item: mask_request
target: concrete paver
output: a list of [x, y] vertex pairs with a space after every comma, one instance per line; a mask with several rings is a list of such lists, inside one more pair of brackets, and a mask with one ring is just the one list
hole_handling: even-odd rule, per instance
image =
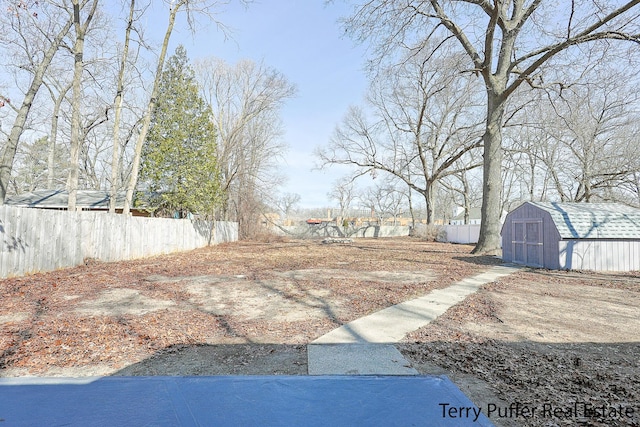
[[[387, 375], [415, 375], [410, 365], [392, 344], [400, 341], [407, 334], [428, 324], [446, 311], [450, 307], [462, 301], [469, 295], [477, 291], [481, 286], [517, 271], [520, 267], [513, 265], [499, 265], [472, 277], [464, 279], [446, 288], [435, 290], [425, 296], [401, 303], [355, 320], [336, 329], [318, 338], [308, 346], [308, 367], [310, 375], [343, 375], [347, 374], [360, 375], [374, 374]], [[378, 368], [373, 367], [373, 363], [380, 363]], [[390, 347], [394, 348], [397, 353], [393, 352]]]

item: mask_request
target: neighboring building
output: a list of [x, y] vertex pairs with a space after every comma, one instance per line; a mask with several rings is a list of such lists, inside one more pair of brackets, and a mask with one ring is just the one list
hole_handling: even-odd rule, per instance
[[[481, 208], [475, 207], [470, 209], [469, 214], [469, 221], [468, 225], [481, 225]], [[456, 211], [454, 216], [449, 222], [450, 225], [465, 225], [464, 220], [464, 208], [460, 207], [456, 207]], [[506, 211], [502, 211], [500, 220], [502, 224], [506, 217], [507, 213]]]
[[[469, 213], [469, 223], [467, 224], [473, 225], [473, 224], [477, 225], [481, 224], [481, 208], [470, 208]], [[460, 208], [456, 210], [461, 211], [455, 215], [450, 221], [450, 225], [465, 225], [464, 218], [465, 220], [465, 215], [464, 208]]]
[[[6, 197], [5, 204], [11, 206], [44, 209], [63, 210], [67, 210], [68, 204], [68, 192], [65, 190], [37, 190], [32, 192]], [[77, 190], [76, 210], [87, 211], [101, 211], [108, 212], [109, 206], [109, 191], [85, 190]], [[121, 213], [123, 209], [126, 193], [123, 191], [117, 193], [116, 202], [116, 212]], [[133, 216], [150, 216], [148, 212], [139, 208], [131, 208], [131, 212]]]
[[621, 204], [609, 203], [590, 204], [586, 203], [559, 203], [525, 202], [507, 215], [502, 230], [503, 261], [553, 269], [578, 269], [602, 271], [631, 271], [640, 270], [640, 209], [632, 208]]

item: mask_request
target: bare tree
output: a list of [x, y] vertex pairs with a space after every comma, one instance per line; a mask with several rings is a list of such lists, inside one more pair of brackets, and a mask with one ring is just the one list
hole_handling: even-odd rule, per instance
[[[69, 179], [67, 184], [68, 196], [68, 208], [71, 212], [76, 209], [76, 203], [78, 186], [79, 162], [80, 153], [83, 143], [81, 126], [82, 90], [82, 77], [84, 70], [84, 51], [85, 37], [97, 10], [98, 0], [92, 0], [91, 2], [78, 0], [72, 0], [72, 17], [74, 25], [75, 37], [73, 48], [74, 60], [72, 91], [72, 108], [70, 164]], [[87, 16], [81, 21], [81, 11], [88, 6]]]
[[148, 133], [151, 121], [152, 114], [156, 104], [157, 100], [161, 77], [167, 50], [171, 35], [174, 27], [177, 14], [181, 7], [187, 4], [189, 0], [182, 0], [170, 5], [169, 18], [161, 48], [154, 77], [153, 86], [150, 97], [142, 123], [142, 127], [138, 136], [135, 148], [131, 174], [129, 182], [127, 186], [126, 196], [123, 211], [123, 215], [128, 215], [132, 206], [134, 192], [137, 185], [142, 149]]
[[[473, 252], [478, 253], [496, 253], [500, 246], [500, 210], [502, 186], [501, 170], [503, 157], [502, 133], [507, 104], [512, 94], [525, 82], [535, 87], [547, 86], [548, 82], [543, 73], [544, 67], [563, 53], [576, 52], [574, 60], [594, 60], [578, 47], [614, 40], [639, 42], [640, 38], [638, 13], [640, 0], [624, 2], [572, 1], [568, 4], [538, 0], [457, 0], [439, 0], [399, 2], [395, 0], [371, 0], [356, 6], [354, 14], [345, 20], [346, 29], [360, 40], [370, 39], [374, 44], [377, 62], [382, 62], [384, 58], [397, 58], [392, 54], [397, 45], [408, 46], [417, 51], [427, 50], [427, 57], [435, 51], [455, 45], [468, 56], [469, 72], [482, 77], [478, 84], [486, 89], [486, 119], [484, 133], [484, 153], [482, 221], [479, 241]], [[449, 40], [434, 46], [431, 42], [434, 38]]]
[[283, 213], [287, 220], [300, 202], [301, 198], [300, 194], [294, 193], [286, 193], [279, 197], [276, 201], [277, 208]]
[[7, 52], [13, 51], [17, 64], [23, 64], [20, 68], [28, 73], [30, 82], [24, 94], [20, 106], [13, 106], [9, 96], [0, 94], [0, 100], [14, 109], [15, 117], [10, 133], [0, 153], [0, 205], [4, 203], [18, 144], [22, 135], [35, 98], [42, 84], [46, 73], [54, 57], [73, 24], [73, 17], [63, 14], [55, 3], [45, 1], [33, 5], [22, 2], [9, 6], [9, 11], [3, 15], [3, 33], [1, 41]]
[[339, 213], [337, 220], [339, 223], [346, 216], [350, 207], [356, 196], [356, 192], [354, 188], [354, 184], [352, 180], [348, 178], [343, 178], [334, 182], [331, 190], [327, 195], [329, 199], [338, 203]]
[[[47, 153], [50, 150], [48, 137], [44, 136], [32, 142], [28, 141], [23, 141], [18, 148], [12, 175], [10, 182], [12, 190], [17, 194], [48, 188], [49, 170], [49, 161]], [[64, 178], [63, 174], [67, 169], [68, 157], [68, 153], [60, 149], [55, 152], [55, 156], [53, 160], [54, 179], [59, 180], [64, 184]]]
[[535, 109], [526, 110], [527, 119], [519, 126], [505, 130], [505, 198], [513, 201], [558, 199], [562, 201], [588, 202], [598, 200], [616, 200], [626, 198], [620, 190], [640, 168], [639, 144], [636, 137], [639, 119], [637, 109], [640, 99], [637, 93], [637, 76], [632, 72], [605, 64], [581, 74], [572, 84], [555, 91], [548, 90], [538, 98]]
[[109, 213], [115, 213], [116, 207], [116, 199], [119, 183], [120, 161], [121, 157], [120, 150], [120, 133], [125, 73], [125, 68], [129, 53], [129, 48], [133, 23], [135, 18], [136, 4], [135, 0], [130, 0], [129, 12], [125, 32], [124, 43], [118, 70], [118, 75], [116, 85], [116, 94], [114, 102], [114, 110], [113, 143], [112, 152], [111, 171]]
[[407, 208], [405, 204], [406, 194], [396, 188], [392, 180], [387, 181], [377, 185], [366, 188], [363, 192], [359, 199], [364, 203], [366, 207], [375, 211], [380, 219], [389, 217], [393, 219], [393, 225], [397, 225], [397, 219]]
[[204, 97], [212, 107], [217, 133], [217, 153], [222, 176], [225, 195], [220, 217], [226, 219], [237, 219], [240, 223], [240, 235], [248, 237], [250, 228], [258, 220], [261, 208], [267, 200], [262, 194], [272, 192], [281, 179], [277, 172], [277, 161], [282, 158], [285, 148], [280, 138], [282, 132], [280, 110], [286, 100], [295, 95], [296, 89], [280, 72], [263, 64], [245, 60], [231, 66], [216, 58], [209, 58], [196, 63], [195, 67], [197, 79], [202, 87]]
[[618, 189], [622, 193], [620, 196], [620, 200], [625, 202], [633, 206], [640, 208], [640, 172], [635, 172], [627, 178], [626, 182], [622, 183]]
[[353, 107], [336, 130], [328, 146], [320, 149], [316, 153], [324, 165], [339, 164], [354, 166], [358, 169], [356, 175], [381, 171], [397, 178], [425, 198], [428, 224], [434, 222], [435, 188], [439, 180], [463, 170], [477, 168], [481, 163], [462, 164], [461, 159], [466, 158], [465, 153], [481, 147], [480, 119], [478, 113], [471, 78], [458, 79], [460, 62], [447, 58], [437, 61], [421, 55], [411, 55], [399, 66], [395, 66], [379, 74], [372, 84], [368, 102], [371, 112], [361, 108]]
[[605, 83], [605, 88], [598, 88], [593, 85], [575, 86], [564, 92], [565, 103], [554, 110], [557, 115], [554, 126], [548, 129], [550, 146], [560, 151], [561, 164], [556, 164], [555, 173], [563, 177], [554, 180], [557, 192], [566, 200], [590, 202], [597, 198], [601, 200], [606, 199], [610, 189], [616, 188], [627, 180], [630, 175], [640, 170], [640, 157], [635, 124], [640, 117], [632, 111], [639, 105], [636, 91], [617, 91], [616, 88], [625, 85], [613, 79]]
[[51, 84], [44, 83], [49, 92], [54, 103], [51, 118], [51, 124], [49, 136], [49, 147], [47, 159], [47, 189], [54, 189], [54, 182], [56, 174], [56, 166], [55, 162], [57, 149], [58, 128], [62, 105], [66, 97], [69, 90], [71, 90], [71, 82], [65, 84], [64, 87], [57, 87], [57, 94], [52, 86], [60, 86], [54, 82]]
[[443, 189], [449, 192], [456, 206], [461, 206], [464, 210], [464, 224], [469, 224], [470, 220], [470, 212], [472, 207], [478, 207], [482, 200], [481, 191], [481, 183], [476, 182], [477, 178], [473, 171], [465, 170], [461, 169], [460, 171], [442, 180], [441, 182]]

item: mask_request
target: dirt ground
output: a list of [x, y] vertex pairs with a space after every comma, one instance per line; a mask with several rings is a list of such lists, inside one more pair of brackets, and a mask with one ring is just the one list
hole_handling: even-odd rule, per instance
[[[242, 373], [243, 366], [255, 373], [304, 373], [296, 362], [307, 359], [304, 345], [344, 323], [405, 300], [419, 296], [482, 270], [498, 260], [469, 256], [470, 246], [424, 243], [410, 239], [382, 240], [359, 240], [351, 244], [323, 244], [319, 241], [240, 242], [141, 260], [112, 263], [91, 263], [75, 268], [0, 281], [2, 300], [0, 307], [0, 376], [50, 376], [105, 375], [132, 372], [162, 374], [161, 364], [169, 371], [177, 373], [168, 359], [181, 360], [182, 374], [192, 373], [187, 355], [222, 353], [223, 366], [208, 368], [208, 363], [196, 359], [193, 373]], [[288, 367], [280, 364], [265, 365], [266, 358], [256, 357], [263, 352], [291, 355], [295, 363]], [[237, 347], [238, 354], [227, 361], [225, 354]]]
[[[306, 344], [342, 324], [381, 309], [449, 285], [499, 263], [496, 258], [471, 256], [471, 246], [424, 242], [406, 238], [398, 239], [357, 240], [350, 244], [323, 244], [318, 241], [241, 242], [141, 260], [115, 263], [91, 263], [76, 268], [0, 281], [0, 376], [191, 375], [245, 374], [254, 375], [306, 375]], [[519, 414], [496, 411], [491, 419], [499, 425], [640, 425], [640, 274], [603, 274], [525, 270], [487, 285], [429, 325], [410, 334], [398, 347], [422, 374], [448, 374], [486, 414], [490, 406], [525, 404], [539, 409], [537, 415], [525, 418], [521, 405]], [[569, 412], [569, 408], [597, 408], [586, 416]]]
[[[478, 383], [491, 386], [485, 393], [492, 397], [476, 396], [475, 402], [486, 415], [491, 404], [506, 407], [519, 403], [521, 412], [494, 409], [491, 419], [499, 425], [556, 426], [593, 425], [640, 425], [640, 274], [606, 274], [563, 272], [528, 269], [488, 285], [448, 311], [429, 325], [408, 335], [400, 349], [419, 371], [428, 372], [440, 368], [464, 389], [465, 380], [471, 385]], [[537, 413], [521, 411], [525, 407], [537, 409]]]

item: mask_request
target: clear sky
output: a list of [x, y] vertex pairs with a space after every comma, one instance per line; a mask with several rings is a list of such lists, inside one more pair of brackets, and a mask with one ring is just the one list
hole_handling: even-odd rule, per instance
[[[346, 173], [344, 168], [332, 167], [326, 171], [311, 171], [317, 160], [312, 154], [316, 147], [327, 143], [336, 125], [342, 118], [350, 104], [360, 103], [368, 84], [364, 72], [364, 48], [345, 36], [337, 21], [338, 17], [347, 15], [349, 11], [340, 1], [326, 6], [324, 0], [262, 0], [245, 7], [234, 1], [219, 16], [219, 21], [232, 28], [232, 40], [224, 41], [224, 35], [213, 26], [206, 27], [202, 20], [195, 35], [188, 32], [183, 22], [178, 23], [172, 36], [170, 52], [179, 44], [184, 44], [192, 61], [200, 57], [217, 56], [232, 64], [243, 58], [261, 61], [283, 73], [298, 89], [297, 97], [289, 100], [282, 112], [285, 133], [284, 140], [289, 146], [281, 171], [288, 178], [281, 191], [301, 194], [301, 207], [320, 207], [330, 205], [327, 196], [334, 181]], [[159, 36], [166, 29], [167, 9], [153, 12]]]

